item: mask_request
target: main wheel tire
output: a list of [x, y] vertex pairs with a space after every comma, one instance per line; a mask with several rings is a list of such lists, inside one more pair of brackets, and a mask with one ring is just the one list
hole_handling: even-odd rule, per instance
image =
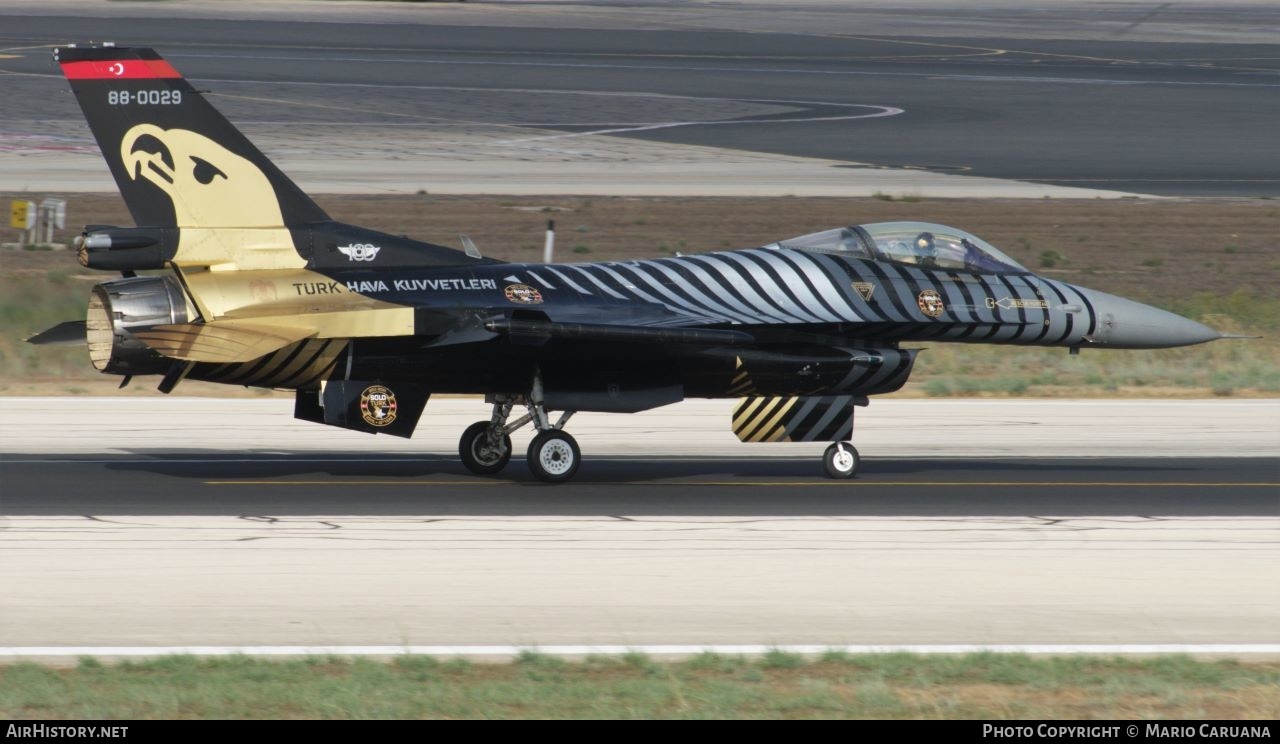
[[479, 475], [492, 475], [501, 471], [508, 463], [512, 455], [512, 443], [509, 436], [503, 435], [500, 452], [492, 445], [488, 437], [491, 421], [479, 421], [468, 427], [460, 437], [459, 452], [463, 464], [470, 471]]
[[539, 433], [530, 443], [527, 454], [528, 465], [533, 475], [544, 482], [555, 483], [569, 481], [576, 473], [581, 459], [579, 447], [573, 437], [563, 431], [555, 430], [549, 430]]
[[835, 479], [846, 479], [854, 477], [860, 465], [860, 457], [857, 451], [849, 442], [838, 442], [829, 446], [825, 452], [823, 458], [824, 468], [828, 477]]

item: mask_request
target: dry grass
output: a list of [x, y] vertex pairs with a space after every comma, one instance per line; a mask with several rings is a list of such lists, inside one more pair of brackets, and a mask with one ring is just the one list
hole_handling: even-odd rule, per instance
[[291, 661], [173, 657], [110, 667], [88, 659], [72, 670], [27, 664], [0, 667], [0, 717], [13, 719], [210, 718], [926, 718], [957, 719], [1275, 719], [1280, 713], [1280, 666], [1274, 663], [1202, 662], [1179, 656], [1144, 660], [1073, 657], [1041, 658], [1008, 655], [934, 656], [845, 656], [832, 653], [817, 661], [777, 652], [756, 660], [707, 654], [675, 663], [659, 663], [635, 653], [621, 658], [592, 657], [577, 663], [527, 652], [511, 664], [479, 664], [404, 656], [391, 663], [325, 658]]
[[[875, 199], [801, 198], [654, 198], [326, 195], [316, 199], [335, 219], [456, 247], [459, 233], [468, 233], [486, 255], [517, 261], [540, 261], [546, 220], [556, 219], [560, 260], [608, 260], [747, 247], [839, 225], [890, 220], [921, 220], [959, 226], [981, 236], [1036, 271], [1071, 282], [1136, 298], [1167, 301], [1202, 293], [1225, 295], [1239, 290], [1272, 295], [1280, 261], [1272, 247], [1280, 228], [1280, 201], [1261, 199], [1149, 200], [967, 200], [927, 199], [917, 202], [888, 202]], [[69, 224], [132, 224], [118, 195], [69, 195]], [[46, 264], [5, 254], [5, 272]], [[1062, 257], [1051, 267], [1040, 266], [1043, 253]], [[575, 244], [589, 247], [589, 255], [570, 255]], [[56, 238], [65, 242], [79, 230], [59, 232]]]

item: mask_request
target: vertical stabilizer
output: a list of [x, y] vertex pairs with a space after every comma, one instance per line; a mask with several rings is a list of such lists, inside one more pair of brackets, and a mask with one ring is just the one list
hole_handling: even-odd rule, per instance
[[153, 49], [106, 46], [68, 46], [54, 49], [54, 56], [68, 80], [136, 224], [149, 226], [262, 228], [292, 226], [328, 220], [328, 216]]

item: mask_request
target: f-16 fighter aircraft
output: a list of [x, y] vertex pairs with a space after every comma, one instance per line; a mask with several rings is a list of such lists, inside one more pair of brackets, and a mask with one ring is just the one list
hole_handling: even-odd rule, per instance
[[[943, 225], [904, 222], [850, 225], [748, 249], [658, 259], [574, 264], [522, 264], [484, 258], [468, 244], [466, 252], [335, 222], [212, 107], [208, 100], [152, 49], [66, 46], [55, 51], [137, 226], [88, 225], [79, 240], [79, 261], [87, 267], [124, 273], [93, 287], [85, 320], [53, 328], [32, 341], [86, 338], [93, 366], [110, 375], [162, 375], [158, 390], [167, 393], [185, 379], [296, 391], [296, 418], [371, 433], [411, 437], [431, 393], [484, 394], [493, 412], [462, 432], [461, 460], [474, 474], [498, 474], [512, 456], [511, 432], [530, 422], [538, 431], [526, 453], [533, 476], [548, 482], [568, 481], [579, 468], [581, 451], [564, 427], [576, 411], [631, 413], [695, 397], [740, 399], [728, 423], [743, 442], [829, 442], [823, 461], [830, 478], [851, 478], [860, 466], [851, 438], [854, 407], [904, 386], [923, 341], [1147, 350], [1201, 343], [1221, 337], [1205, 325], [1132, 301], [1038, 276], [978, 237]], [[138, 270], [165, 270], [161, 275], [137, 276]]]

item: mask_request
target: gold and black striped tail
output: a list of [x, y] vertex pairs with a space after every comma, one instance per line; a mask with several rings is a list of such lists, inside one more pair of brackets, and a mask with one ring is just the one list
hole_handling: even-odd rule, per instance
[[229, 384], [282, 389], [319, 389], [321, 381], [328, 378], [351, 343], [344, 339], [308, 339], [284, 347], [277, 351], [250, 362], [221, 364], [199, 363], [186, 376], [191, 379]]
[[852, 436], [854, 396], [794, 396], [790, 397], [750, 397], [741, 399], [734, 411], [732, 421], [733, 431], [741, 442], [785, 442], [840, 441], [848, 440]]

